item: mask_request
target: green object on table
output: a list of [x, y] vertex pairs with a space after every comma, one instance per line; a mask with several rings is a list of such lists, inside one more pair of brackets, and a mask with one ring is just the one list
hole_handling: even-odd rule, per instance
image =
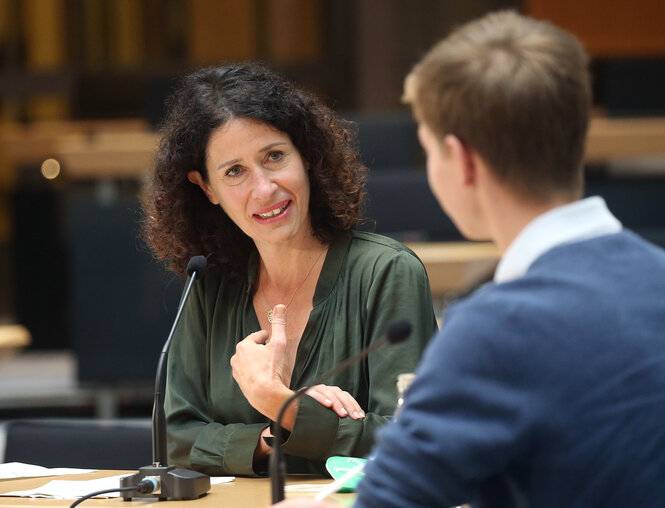
[[335, 480], [338, 480], [348, 474], [353, 470], [357, 472], [349, 477], [338, 490], [338, 492], [353, 492], [361, 478], [364, 476], [363, 467], [367, 461], [367, 459], [351, 457], [332, 456], [327, 459], [326, 464], [326, 469]]

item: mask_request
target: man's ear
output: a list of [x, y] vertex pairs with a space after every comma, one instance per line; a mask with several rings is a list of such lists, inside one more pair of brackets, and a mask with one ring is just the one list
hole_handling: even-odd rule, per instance
[[444, 150], [448, 151], [454, 162], [454, 165], [458, 172], [458, 175], [464, 185], [471, 185], [475, 184], [477, 176], [477, 168], [476, 163], [472, 149], [455, 135], [449, 134], [444, 139]]
[[194, 170], [188, 172], [187, 175], [188, 180], [201, 188], [210, 202], [214, 205], [220, 205], [219, 201], [214, 194], [209, 184], [205, 182], [205, 181], [199, 171]]

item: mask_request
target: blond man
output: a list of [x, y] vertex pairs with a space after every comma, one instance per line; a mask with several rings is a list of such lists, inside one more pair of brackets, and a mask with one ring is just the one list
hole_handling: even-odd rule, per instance
[[550, 24], [503, 11], [464, 25], [432, 49], [406, 78], [405, 95], [419, 124], [419, 137], [426, 153], [430, 188], [466, 238], [494, 240], [502, 255], [493, 281], [447, 310], [442, 329], [425, 353], [397, 421], [379, 432], [379, 442], [358, 489], [357, 507], [394, 507], [451, 506], [468, 503], [475, 507], [525, 506], [542, 508], [664, 506], [665, 471], [665, 252], [623, 228], [599, 197], [583, 198], [582, 162], [591, 98], [586, 55], [576, 38]]

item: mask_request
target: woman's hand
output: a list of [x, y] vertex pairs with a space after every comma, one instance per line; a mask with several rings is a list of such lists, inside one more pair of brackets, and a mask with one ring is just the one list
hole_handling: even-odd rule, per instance
[[331, 386], [320, 384], [309, 388], [306, 393], [322, 405], [332, 409], [338, 416], [343, 417], [349, 416], [356, 420], [365, 418], [365, 413], [352, 395], [336, 386]]
[[286, 335], [286, 307], [280, 304], [275, 307], [272, 322], [270, 339], [267, 331], [263, 330], [251, 334], [236, 345], [236, 352], [230, 360], [234, 378], [249, 402], [253, 407], [270, 419], [275, 420], [282, 403], [293, 393], [289, 388], [298, 344], [289, 344]]

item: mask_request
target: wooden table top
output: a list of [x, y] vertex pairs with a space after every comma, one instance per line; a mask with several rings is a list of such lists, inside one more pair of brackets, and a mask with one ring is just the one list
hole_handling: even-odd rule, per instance
[[413, 250], [423, 263], [428, 274], [431, 289], [433, 297], [439, 297], [451, 292], [466, 292], [491, 277], [499, 259], [499, 252], [493, 243], [489, 242], [425, 242], [423, 243], [408, 243], [407, 246]]
[[[125, 502], [122, 498], [90, 499], [79, 505], [83, 508], [87, 506], [118, 507], [130, 508], [134, 506], [144, 507], [193, 508], [264, 508], [270, 505], [270, 483], [268, 478], [236, 478], [233, 482], [213, 485], [208, 493], [197, 500], [179, 501], [168, 501], [167, 506], [158, 500], [142, 499]], [[134, 473], [134, 471], [115, 471], [106, 470], [86, 474], [35, 478], [0, 480], [0, 492], [34, 489], [53, 480], [87, 480], [128, 473]], [[70, 506], [74, 499], [66, 500], [58, 499], [7, 497], [0, 497], [0, 507], [21, 507], [32, 506], [37, 508]], [[294, 492], [287, 490], [286, 497], [313, 497], [317, 494], [314, 490], [316, 485], [333, 482], [330, 478], [304, 476], [290, 476], [287, 480], [287, 485], [303, 485], [302, 490], [308, 485], [312, 486], [309, 492], [304, 491]], [[335, 494], [329, 498], [349, 507], [353, 502], [354, 494]]]

